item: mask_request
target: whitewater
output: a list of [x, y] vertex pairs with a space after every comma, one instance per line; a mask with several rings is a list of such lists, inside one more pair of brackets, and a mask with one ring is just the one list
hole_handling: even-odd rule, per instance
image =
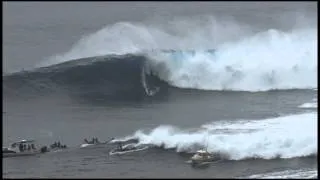
[[[255, 174], [247, 177], [243, 177], [241, 178], [257, 179], [280, 179], [278, 178], [285, 179], [302, 179], [300, 178], [307, 179], [317, 179], [318, 175], [318, 171], [317, 170], [309, 169], [302, 169], [300, 170], [288, 170], [276, 172], [272, 172], [263, 174]], [[242, 177], [238, 177], [240, 178]]]
[[[296, 26], [289, 30], [269, 29], [258, 30], [246, 25], [227, 20], [218, 20], [210, 16], [192, 21], [188, 24], [186, 19], [180, 19], [169, 22], [164, 26], [149, 24], [122, 22], [107, 26], [100, 30], [79, 40], [68, 52], [53, 57], [37, 66], [47, 66], [86, 57], [91, 57], [111, 54], [118, 55], [133, 53], [140, 53], [148, 57], [148, 63], [154, 74], [158, 75], [161, 79], [176, 87], [208, 90], [251, 91], [251, 92], [277, 90], [300, 89], [311, 89], [317, 87], [317, 29], [311, 26]], [[181, 50], [179, 56], [155, 51], [164, 49]], [[195, 53], [184, 52], [192, 49]], [[214, 49], [214, 52], [208, 52], [207, 49]], [[187, 29], [192, 28], [192, 32]]]
[[120, 138], [114, 141], [133, 139], [138, 139], [139, 143], [144, 144], [150, 144], [163, 147], [166, 149], [176, 149], [177, 152], [186, 152], [191, 153], [197, 151], [199, 147], [206, 147], [209, 152], [215, 153], [220, 155], [224, 158], [231, 160], [239, 160], [255, 158], [269, 159], [280, 158], [290, 158], [317, 155], [317, 113], [306, 113], [259, 120], [253, 120], [223, 121], [216, 121], [212, 123], [203, 125], [197, 132], [187, 132], [190, 130], [185, 130], [169, 125], [162, 125], [148, 132], [140, 129], [131, 136]]

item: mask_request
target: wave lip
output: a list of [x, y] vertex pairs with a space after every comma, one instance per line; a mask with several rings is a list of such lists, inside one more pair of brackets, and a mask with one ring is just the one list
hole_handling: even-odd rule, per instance
[[[199, 146], [206, 147], [213, 153], [222, 155], [231, 160], [236, 160], [256, 158], [268, 159], [281, 158], [291, 158], [317, 155], [317, 113], [303, 113], [305, 114], [292, 115], [255, 121], [249, 120], [246, 122], [235, 122], [232, 124], [221, 124], [219, 128], [227, 129], [230, 132], [216, 132], [216, 124], [212, 124], [212, 130], [204, 129], [206, 130], [200, 129], [195, 132], [190, 132], [168, 125], [164, 126], [160, 126], [147, 133], [139, 129], [131, 138], [138, 139], [141, 144], [151, 144], [168, 149], [175, 148], [177, 152], [195, 152]], [[249, 127], [246, 132], [237, 130], [248, 126]]]

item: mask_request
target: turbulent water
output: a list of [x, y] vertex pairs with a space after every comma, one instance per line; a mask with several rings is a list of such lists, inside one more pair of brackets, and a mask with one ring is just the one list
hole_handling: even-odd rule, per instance
[[[55, 49], [47, 50], [46, 41], [42, 41], [41, 47], [30, 41], [20, 41], [25, 35], [12, 30], [17, 25], [22, 32], [31, 33], [33, 28], [42, 28], [57, 37], [62, 36], [64, 25], [76, 31], [96, 24], [85, 20], [80, 23], [70, 14], [59, 23], [57, 19], [61, 16], [51, 12], [43, 19], [51, 22], [51, 27], [45, 27], [36, 19], [25, 24], [20, 22], [19, 18], [7, 17], [5, 10], [4, 59], [6, 72], [3, 76], [3, 132], [3, 146], [20, 139], [36, 139], [38, 143], [48, 145], [58, 140], [68, 145], [70, 149], [57, 153], [49, 153], [36, 156], [4, 159], [3, 177], [142, 177], [249, 178], [317, 178], [317, 67], [317, 38], [316, 13], [310, 4], [248, 4], [249, 10], [241, 4], [232, 6], [227, 3], [214, 3], [207, 13], [199, 15], [170, 15], [171, 21], [165, 21], [166, 17], [145, 21], [116, 20], [97, 31], [79, 38], [73, 45], [55, 54]], [[115, 146], [109, 145], [98, 148], [79, 149], [82, 140], [94, 136], [103, 141], [115, 136], [115, 141], [130, 140], [153, 146], [143, 151], [117, 156], [111, 156], [107, 153]], [[203, 148], [219, 156], [223, 160], [201, 169], [195, 168], [186, 163], [193, 153]], [[45, 9], [49, 7], [44, 4], [7, 4], [5, 8], [21, 11], [33, 17], [26, 9]], [[109, 7], [86, 5], [98, 10], [91, 16], [100, 19], [104, 8], [125, 8], [121, 4], [111, 3]], [[28, 46], [37, 47], [39, 61], [30, 60], [33, 65], [16, 65], [34, 56]], [[218, 12], [221, 8], [239, 18], [227, 18]], [[74, 9], [75, 14], [86, 6], [78, 4]], [[20, 50], [26, 55], [22, 57], [11, 53]], [[43, 58], [39, 56], [46, 51], [53, 53]], [[24, 67], [20, 71], [9, 69], [14, 66]], [[69, 37], [59, 44], [68, 43], [73, 38]], [[67, 4], [63, 7], [72, 11], [71, 4]], [[308, 14], [303, 11], [303, 7], [314, 13]], [[253, 12], [257, 15], [257, 19], [250, 19]], [[70, 20], [75, 21], [73, 26], [67, 25]], [[279, 18], [271, 21], [273, 13]], [[59, 7], [64, 5], [55, 4], [54, 8]], [[158, 7], [149, 3], [149, 7]], [[188, 9], [187, 2], [184, 8]], [[214, 11], [218, 14], [209, 14]]]

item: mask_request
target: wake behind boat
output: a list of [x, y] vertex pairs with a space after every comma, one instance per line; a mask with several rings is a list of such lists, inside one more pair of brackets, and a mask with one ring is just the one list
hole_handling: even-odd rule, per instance
[[108, 144], [110, 142], [115, 138], [111, 138], [110, 140], [103, 142], [101, 142], [97, 139], [99, 138], [92, 138], [92, 141], [88, 141], [87, 139], [84, 139], [84, 143], [80, 145], [80, 148], [95, 147]]
[[43, 153], [48, 152], [48, 148], [45, 146], [39, 149], [34, 146], [35, 141], [33, 140], [22, 140], [17, 142], [10, 144], [12, 145], [8, 148], [9, 147], [3, 147], [2, 150], [3, 158], [11, 157], [26, 156], [30, 156], [39, 154]]
[[144, 144], [137, 145], [136, 143], [132, 143], [122, 146], [122, 145], [120, 142], [117, 148], [110, 151], [109, 154], [110, 155], [120, 155], [130, 153], [141, 151], [148, 149], [150, 147], [147, 145], [142, 145]]

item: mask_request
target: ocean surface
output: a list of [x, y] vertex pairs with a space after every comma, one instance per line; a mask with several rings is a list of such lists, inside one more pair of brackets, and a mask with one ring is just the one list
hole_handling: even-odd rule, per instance
[[[39, 147], [48, 146], [57, 140], [70, 148], [59, 152], [50, 152], [34, 156], [25, 157], [3, 158], [3, 178], [223, 178], [318, 178], [317, 147], [317, 114], [317, 2], [125, 2], [3, 2], [3, 147], [22, 139], [34, 139]], [[108, 153], [115, 147], [114, 143], [94, 148], [80, 148], [84, 138], [98, 137], [101, 142], [113, 137], [118, 141], [134, 140], [141, 144], [152, 145], [147, 150], [112, 156]], [[193, 167], [187, 161], [201, 147], [219, 156], [221, 160], [202, 167]]]

